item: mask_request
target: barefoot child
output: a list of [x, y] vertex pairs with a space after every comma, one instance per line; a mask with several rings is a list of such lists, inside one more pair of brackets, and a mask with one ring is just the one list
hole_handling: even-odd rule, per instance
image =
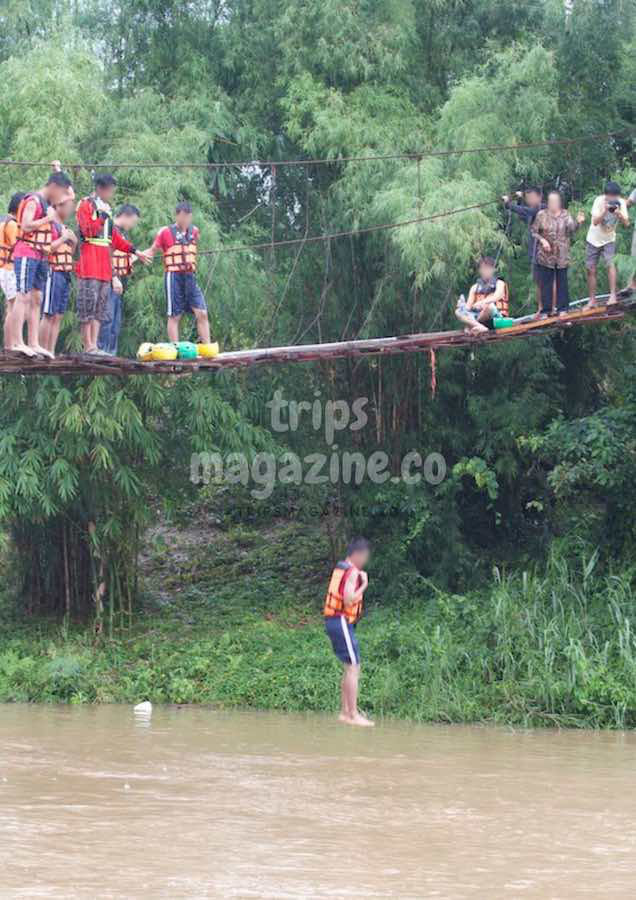
[[146, 253], [151, 258], [158, 249], [163, 255], [165, 278], [165, 290], [167, 305], [167, 331], [169, 341], [175, 342], [179, 341], [179, 324], [183, 314], [188, 311], [195, 317], [199, 341], [203, 343], [210, 343], [210, 330], [207, 305], [196, 276], [199, 229], [193, 225], [193, 217], [191, 205], [186, 202], [179, 202], [176, 207], [174, 223], [161, 229], [157, 234], [153, 243]]
[[0, 217], [0, 286], [6, 302], [4, 334], [4, 347], [7, 348], [11, 345], [7, 334], [6, 321], [13, 309], [17, 291], [17, 287], [13, 261], [14, 248], [19, 236], [19, 229], [16, 218], [20, 203], [24, 195], [16, 192], [11, 198], [8, 209], [8, 215]]
[[[64, 172], [52, 172], [41, 191], [26, 194], [21, 201], [16, 216], [20, 230], [13, 254], [13, 258], [17, 287], [16, 299], [6, 321], [6, 335], [10, 349], [31, 357], [37, 355], [52, 356], [51, 352], [40, 345], [39, 333], [41, 296], [48, 276], [48, 257], [53, 239], [52, 223], [56, 220], [55, 206], [65, 198], [72, 185], [69, 177]], [[26, 320], [28, 328], [28, 343], [24, 344], [23, 327]]]
[[40, 327], [40, 343], [54, 356], [62, 320], [68, 306], [74, 263], [73, 257], [78, 243], [77, 236], [65, 224], [74, 212], [75, 202], [74, 190], [70, 189], [67, 198], [56, 206], [57, 217], [52, 226], [54, 238], [48, 258], [49, 270], [43, 294]]
[[355, 632], [356, 625], [362, 615], [363, 599], [368, 583], [368, 577], [364, 569], [369, 560], [370, 550], [368, 541], [363, 538], [355, 538], [348, 545], [345, 561], [338, 562], [332, 573], [324, 606], [325, 628], [336, 655], [345, 667], [341, 687], [341, 710], [339, 718], [344, 723], [361, 726], [370, 726], [374, 724], [358, 711], [357, 703], [360, 662], [359, 646]]

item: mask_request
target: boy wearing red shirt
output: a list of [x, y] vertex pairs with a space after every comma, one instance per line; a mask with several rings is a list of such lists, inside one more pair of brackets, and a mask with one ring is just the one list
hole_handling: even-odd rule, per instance
[[183, 312], [190, 312], [195, 316], [199, 340], [203, 343], [210, 343], [210, 332], [207, 306], [196, 278], [197, 249], [199, 237], [199, 229], [192, 224], [192, 208], [188, 202], [180, 202], [176, 207], [174, 224], [163, 228], [159, 231], [152, 245], [146, 253], [152, 257], [157, 250], [162, 251], [165, 274], [164, 280], [167, 304], [167, 322], [168, 339], [173, 342], [179, 341], [179, 323]]
[[111, 248], [135, 255], [143, 262], [149, 262], [147, 255], [137, 251], [133, 244], [125, 238], [113, 223], [110, 201], [113, 197], [117, 182], [111, 174], [100, 174], [94, 179], [95, 190], [93, 194], [83, 199], [77, 207], [76, 216], [80, 232], [80, 258], [77, 267], [78, 283], [77, 312], [86, 353], [103, 355], [104, 351], [98, 349], [97, 345], [101, 323], [107, 321], [112, 275]]

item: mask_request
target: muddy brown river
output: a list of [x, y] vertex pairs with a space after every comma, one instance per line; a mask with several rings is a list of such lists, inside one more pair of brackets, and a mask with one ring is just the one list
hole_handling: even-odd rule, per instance
[[126, 899], [191, 898], [455, 898], [571, 900], [578, 898], [627, 898], [636, 896], [636, 736], [631, 734], [541, 731], [515, 732], [502, 729], [381, 724], [374, 730], [354, 730], [323, 717], [219, 712], [202, 709], [156, 709], [149, 721], [122, 707], [68, 708], [0, 705], [0, 898]]

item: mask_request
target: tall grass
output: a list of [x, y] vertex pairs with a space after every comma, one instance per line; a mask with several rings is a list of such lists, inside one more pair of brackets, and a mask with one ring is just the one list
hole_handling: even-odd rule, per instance
[[[631, 576], [599, 573], [595, 556], [575, 566], [554, 557], [543, 573], [524, 572], [505, 576], [496, 570], [488, 589], [461, 596], [443, 592], [423, 581], [413, 587], [408, 598], [372, 608], [358, 630], [363, 653], [362, 705], [374, 714], [424, 721], [505, 723], [522, 726], [551, 725], [579, 727], [627, 728], [636, 726], [636, 650], [634, 632], [636, 601]], [[223, 706], [326, 711], [336, 707], [339, 669], [327, 643], [317, 609], [309, 612], [280, 601], [280, 586], [270, 579], [260, 585], [259, 604], [246, 613], [238, 595], [233, 608], [220, 611], [217, 598], [195, 586], [171, 612], [140, 622], [139, 631], [93, 646], [93, 635], [31, 629], [0, 640], [0, 701], [133, 702], [146, 698], [156, 702], [211, 703]]]

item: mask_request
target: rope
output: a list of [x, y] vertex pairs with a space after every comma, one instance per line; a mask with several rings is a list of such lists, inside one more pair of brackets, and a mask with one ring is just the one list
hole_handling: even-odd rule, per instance
[[460, 208], [400, 222], [375, 225], [362, 228], [348, 230], [322, 235], [316, 235], [272, 242], [273, 241], [242, 245], [238, 245], [209, 250], [199, 250], [199, 256], [235, 252], [243, 252], [255, 250], [266, 250], [281, 247], [303, 244], [324, 242], [339, 238], [395, 229], [415, 224], [433, 221], [465, 212], [476, 210], [498, 203], [500, 198], [487, 201]]
[[[486, 145], [478, 147], [458, 149], [428, 150], [412, 153], [398, 153], [390, 154], [277, 161], [250, 160], [234, 162], [210, 162], [206, 163], [190, 162], [185, 163], [161, 162], [130, 163], [124, 162], [94, 163], [62, 162], [63, 169], [107, 169], [112, 170], [121, 168], [136, 169], [190, 169], [213, 170], [231, 168], [287, 166], [336, 165], [348, 163], [399, 160], [413, 160], [488, 152], [503, 152], [554, 146], [568, 146], [589, 141], [595, 141], [631, 135], [631, 130], [584, 135], [574, 138], [557, 138], [540, 141], [498, 145]], [[0, 166], [11, 167], [49, 167], [51, 162], [27, 161], [19, 161], [8, 159], [0, 159]]]

